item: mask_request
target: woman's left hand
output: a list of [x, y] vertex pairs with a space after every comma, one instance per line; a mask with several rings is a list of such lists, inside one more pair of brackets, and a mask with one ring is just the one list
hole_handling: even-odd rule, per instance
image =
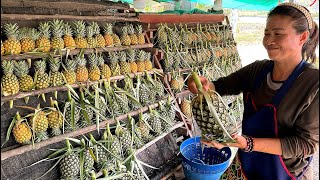
[[[227, 143], [226, 145], [229, 147], [237, 147], [241, 149], [245, 149], [247, 145], [247, 141], [246, 140], [243, 136], [235, 134], [231, 136], [233, 137], [232, 138], [237, 142], [233, 143]], [[224, 147], [227, 147], [223, 144], [219, 143], [215, 141], [200, 141], [204, 144], [208, 146], [214, 147], [218, 149], [220, 149]]]

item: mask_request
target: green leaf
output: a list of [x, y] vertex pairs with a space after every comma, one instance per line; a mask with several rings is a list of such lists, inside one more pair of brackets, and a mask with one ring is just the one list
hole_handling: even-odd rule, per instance
[[17, 117], [19, 113], [17, 112], [16, 116], [14, 116], [8, 128], [5, 141], [1, 146], [1, 149], [5, 143], [10, 139], [10, 136], [13, 128], [16, 122], [17, 118]]

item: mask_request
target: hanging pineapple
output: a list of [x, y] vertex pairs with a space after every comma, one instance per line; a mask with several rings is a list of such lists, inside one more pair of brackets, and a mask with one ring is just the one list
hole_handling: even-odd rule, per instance
[[171, 89], [175, 92], [179, 92], [183, 89], [184, 85], [184, 81], [183, 77], [177, 74], [174, 74], [173, 72], [172, 78], [170, 82]]
[[128, 62], [126, 62], [126, 53], [124, 51], [120, 51], [122, 52], [119, 52], [119, 56], [120, 64], [119, 62], [120, 68], [120, 74], [125, 75], [125, 74], [129, 74], [131, 70], [130, 68], [130, 64], [129, 66]]
[[35, 81], [35, 88], [37, 89], [41, 89], [49, 87], [49, 84], [50, 80], [48, 74], [44, 71], [46, 71], [46, 59], [44, 58], [41, 60], [39, 60], [34, 63], [34, 67], [36, 72], [35, 75], [34, 79]]
[[138, 70], [136, 62], [135, 63], [136, 59], [135, 61], [136, 51], [133, 49], [128, 49], [127, 52], [127, 56], [130, 67], [131, 73], [136, 73]]
[[144, 60], [145, 56], [145, 51], [141, 50], [138, 50], [137, 59], [136, 63], [137, 65], [137, 71], [140, 72], [144, 72], [145, 70], [145, 64]]
[[92, 25], [88, 25], [87, 27], [86, 25], [86, 35], [87, 39], [86, 37], [87, 41], [87, 48], [95, 48], [97, 44], [96, 40], [93, 36], [94, 34], [94, 30]]
[[[13, 61], [2, 60], [2, 67], [4, 75], [2, 76], [1, 81], [1, 90], [3, 95], [6, 96], [12, 95], [18, 93], [20, 88], [18, 78], [14, 75], [13, 70], [14, 72], [14, 66]], [[10, 100], [10, 108], [14, 107], [13, 106], [13, 100]]]
[[64, 44], [65, 47], [70, 49], [72, 50], [76, 48], [76, 46], [74, 38], [72, 37], [73, 33], [73, 31], [71, 27], [68, 23], [65, 23], [63, 27], [64, 29], [64, 34], [63, 38]]
[[74, 60], [70, 59], [66, 59], [65, 62], [65, 68], [63, 72], [64, 78], [65, 76], [66, 83], [70, 84], [74, 84], [76, 81], [76, 74], [75, 70], [77, 62]]
[[39, 142], [48, 139], [47, 128], [48, 130], [48, 119], [46, 113], [41, 109], [40, 108], [39, 104], [37, 108], [33, 114], [30, 117], [29, 123], [33, 131], [35, 132], [36, 136], [35, 142]]
[[126, 152], [130, 149], [132, 142], [131, 134], [128, 130], [127, 128], [123, 128], [120, 124], [121, 123], [117, 120], [119, 119], [115, 119], [117, 124], [115, 132], [115, 134], [119, 139], [121, 144], [122, 150], [122, 151]]
[[142, 32], [142, 25], [137, 25], [136, 28], [137, 37], [138, 41], [138, 44], [145, 44], [145, 38], [143, 33]]
[[120, 46], [121, 46], [121, 41], [119, 37], [116, 33], [112, 33], [111, 36], [112, 34], [113, 42], [113, 46], [117, 46], [115, 47]]
[[64, 32], [63, 33], [64, 28], [63, 27], [64, 25], [63, 20], [60, 20], [56, 19], [50, 22], [52, 35], [51, 44], [51, 46], [53, 50], [58, 49], [63, 49], [64, 47], [64, 41], [62, 37]]
[[28, 74], [29, 72], [29, 67], [27, 62], [22, 60], [20, 61], [15, 61], [14, 64], [15, 65], [14, 69], [15, 73], [17, 76], [19, 81], [20, 91], [24, 92], [31, 91], [33, 89], [34, 85], [33, 78]]
[[118, 65], [118, 54], [115, 52], [109, 52], [110, 63], [110, 67], [112, 76], [116, 76], [121, 75], [119, 63]]
[[39, 33], [36, 29], [32, 28], [21, 28], [19, 31], [20, 35], [21, 51], [22, 53], [29, 52], [33, 51], [35, 48], [35, 40], [38, 39], [38, 38], [40, 34]]
[[5, 54], [20, 54], [21, 52], [21, 45], [19, 39], [19, 28], [17, 24], [16, 23], [14, 24], [9, 23], [4, 25], [4, 33], [6, 34], [7, 38], [3, 43], [4, 48], [5, 52]]
[[18, 111], [17, 112], [15, 116], [16, 121], [14, 126], [12, 130], [13, 135], [15, 139], [15, 141], [21, 144], [30, 144], [31, 142], [32, 132], [25, 118], [21, 118], [21, 117]]
[[181, 110], [181, 111], [187, 118], [191, 118], [192, 116], [191, 105], [191, 101], [190, 101], [185, 98], [184, 97], [179, 105]]
[[98, 58], [98, 62], [101, 74], [101, 78], [103, 79], [107, 79], [105, 78], [109, 79], [111, 76], [111, 71], [110, 67], [106, 64], [105, 65], [104, 59], [102, 55], [103, 54], [99, 54], [97, 58]]
[[113, 25], [110, 23], [106, 23], [103, 28], [104, 29], [104, 33], [105, 45], [108, 47], [112, 47], [114, 45], [113, 40], [113, 29], [112, 31]]
[[78, 21], [73, 22], [73, 28], [75, 36], [75, 37], [74, 41], [75, 39], [76, 47], [79, 48], [87, 48], [88, 44], [86, 38], [85, 39], [86, 33], [86, 29], [85, 29], [86, 27], [84, 22], [82, 21], [84, 20], [80, 20]]
[[83, 51], [79, 53], [76, 57], [76, 61], [78, 65], [77, 64], [76, 75], [76, 80], [79, 82], [86, 82], [88, 79], [88, 71], [86, 67], [86, 59], [84, 58]]
[[152, 70], [153, 66], [153, 65], [151, 61], [151, 52], [145, 52], [145, 56], [144, 60], [145, 66], [145, 70], [150, 71], [148, 70]]
[[1, 39], [1, 56], [5, 54], [5, 50]]
[[95, 47], [100, 47], [98, 48], [104, 47], [106, 46], [106, 42], [104, 38], [100, 33], [100, 28], [97, 22], [92, 22], [91, 26], [93, 27], [94, 36], [96, 43], [97, 41], [97, 46]]
[[55, 107], [58, 107], [58, 105], [57, 101], [53, 100], [52, 101], [52, 97], [50, 97], [50, 102], [51, 106], [49, 114], [47, 115], [48, 121], [48, 125], [51, 129], [51, 134], [52, 136], [56, 136], [61, 134], [61, 129], [63, 125], [63, 117], [62, 113]]
[[44, 22], [43, 24], [41, 21], [38, 28], [40, 33], [40, 37], [36, 40], [36, 47], [39, 52], [49, 52], [51, 48], [50, 35], [51, 37], [50, 24], [48, 22]]
[[131, 44], [131, 40], [129, 35], [128, 34], [128, 26], [123, 26], [121, 29], [121, 38], [120, 36], [121, 45], [128, 46]]
[[89, 79], [92, 81], [96, 81], [100, 79], [100, 77], [101, 73], [99, 68], [98, 65], [98, 60], [97, 56], [93, 53], [90, 55], [89, 56], [89, 68], [90, 66], [89, 71]]
[[135, 35], [135, 31], [133, 25], [133, 24], [129, 24], [128, 29], [129, 36], [131, 41], [131, 45], [137, 45], [138, 43], [138, 39], [136, 33]]
[[50, 80], [50, 86], [59, 86], [64, 85], [65, 81], [64, 80], [63, 74], [59, 71], [61, 64], [61, 60], [57, 57], [53, 58], [52, 56], [49, 56], [49, 64], [50, 70], [49, 74]]
[[61, 178], [59, 179], [66, 179], [64, 180], [71, 179], [78, 179], [78, 178], [80, 171], [80, 160], [78, 152], [72, 149], [72, 147], [68, 139], [66, 139], [66, 151], [61, 160], [59, 164], [59, 169], [61, 174]]

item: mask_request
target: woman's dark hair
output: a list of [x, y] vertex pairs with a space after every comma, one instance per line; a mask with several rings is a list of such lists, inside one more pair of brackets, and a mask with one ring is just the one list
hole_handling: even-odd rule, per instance
[[[309, 30], [308, 22], [307, 19], [303, 13], [299, 10], [293, 7], [285, 5], [281, 5], [283, 6], [278, 6], [271, 10], [268, 14], [268, 18], [275, 15], [281, 15], [288, 16], [292, 18], [294, 22], [293, 24], [293, 28], [295, 29], [298, 34], [302, 33], [306, 31], [309, 31], [309, 40], [303, 45], [302, 50], [302, 55], [304, 59], [304, 60], [309, 61], [313, 64], [316, 60], [316, 56], [315, 52], [317, 47], [319, 43], [319, 29], [317, 24], [313, 21], [312, 25], [313, 24], [311, 29]], [[307, 9], [308, 13], [310, 12]]]

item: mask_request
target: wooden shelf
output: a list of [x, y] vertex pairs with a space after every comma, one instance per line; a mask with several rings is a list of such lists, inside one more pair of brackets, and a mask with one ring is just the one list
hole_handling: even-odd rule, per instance
[[[5, 152], [1, 152], [1, 161], [14, 156], [25, 153], [29, 151], [36, 150], [44, 147], [64, 140], [67, 138], [76, 137], [93, 131], [97, 130], [97, 128], [96, 124], [92, 125], [79, 129], [75, 131], [56, 136], [52, 137], [47, 140], [39, 142], [40, 143], [35, 143], [34, 146], [30, 145], [25, 145]], [[141, 112], [145, 112], [149, 110], [149, 106], [152, 108], [154, 108], [158, 107], [158, 103], [155, 103], [150, 105], [146, 107], [141, 108], [138, 110], [129, 112], [125, 114], [123, 114], [117, 117], [118, 120], [123, 120], [127, 119], [127, 115], [134, 116], [138, 115]], [[105, 127], [107, 123], [111, 124], [115, 124], [115, 123], [114, 119], [109, 119], [103, 121], [99, 123], [99, 129]], [[177, 124], [170, 129], [171, 131], [175, 129], [172, 128], [177, 128], [182, 126], [183, 122]], [[144, 147], [150, 146], [152, 143], [148, 142]], [[156, 138], [157, 140], [160, 138]], [[162, 99], [165, 100], [166, 98]], [[163, 137], [165, 136], [160, 136]]]
[[[1, 60], [15, 60], [30, 59], [34, 59], [46, 57], [50, 54], [50, 55], [54, 57], [58, 57], [66, 55], [67, 50], [62, 50], [61, 55], [59, 54], [54, 54], [53, 52], [43, 53], [39, 52], [35, 53], [34, 52], [30, 53], [26, 53], [17, 55], [11, 55], [1, 56]], [[150, 43], [146, 43], [146, 44], [139, 45], [125, 46], [113, 47], [97, 48], [89, 49], [91, 48], [84, 49], [84, 54], [87, 54], [99, 52], [104, 52], [121, 51], [129, 49], [135, 49], [152, 48], [154, 44]], [[75, 55], [79, 54], [80, 50], [81, 49], [77, 49], [73, 50], [70, 50], [69, 56], [70, 55]]]
[[[5, 96], [1, 97], [1, 103], [7, 102], [7, 101], [20, 99], [25, 97], [38, 95], [51, 92], [60, 91], [65, 91], [69, 89], [65, 86], [57, 86], [55, 87], [50, 87], [43, 89], [35, 90], [28, 92], [20, 92], [16, 94], [8, 96]], [[98, 81], [88, 81], [85, 83], [80, 83], [84, 86], [91, 86], [95, 84], [99, 84], [100, 82], [108, 80], [109, 79], [101, 79]], [[110, 81], [120, 80], [125, 78], [124, 74], [119, 76], [114, 76], [109, 78]], [[133, 74], [134, 73], [129, 74], [130, 77], [133, 78], [138, 75], [143, 75], [146, 73], [144, 72], [138, 72]], [[162, 74], [162, 70], [156, 69], [153, 70], [149, 71], [148, 70], [148, 74], [153, 74], [157, 71]], [[75, 88], [79, 88], [80, 86], [77, 84], [72, 84], [71, 87]]]
[[176, 94], [175, 97], [178, 98], [182, 98], [187, 96], [192, 93], [188, 90], [184, 90], [181, 92]]
[[154, 24], [161, 23], [190, 23], [194, 22], [195, 23], [216, 23], [224, 21], [225, 17], [225, 15], [223, 14], [184, 14], [180, 15], [176, 14], [139, 14], [139, 18], [140, 22], [145, 23], [150, 23]]

